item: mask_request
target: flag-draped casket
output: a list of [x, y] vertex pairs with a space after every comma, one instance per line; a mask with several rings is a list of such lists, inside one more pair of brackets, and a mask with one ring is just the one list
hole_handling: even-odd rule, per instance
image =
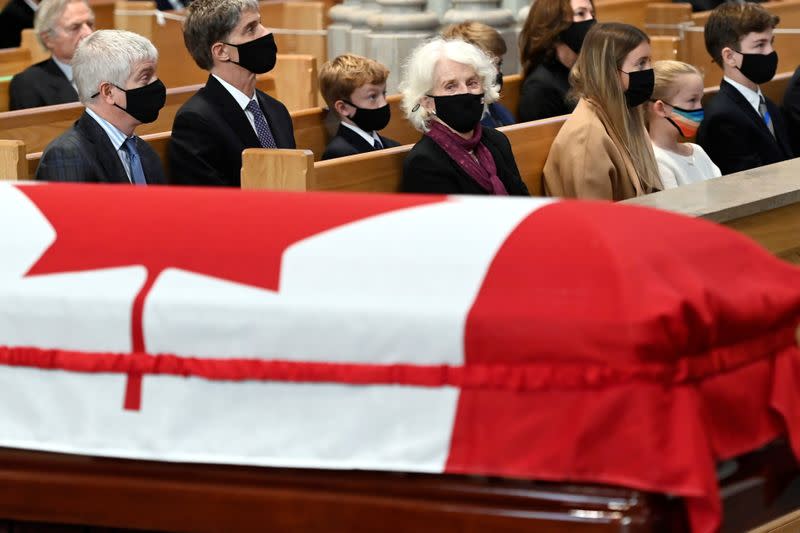
[[2, 185], [0, 199], [0, 446], [139, 459], [318, 468], [483, 474], [523, 478], [613, 484], [685, 497], [694, 531], [712, 532], [721, 518], [714, 463], [755, 449], [785, 434], [800, 455], [800, 352], [794, 335], [800, 323], [800, 270], [772, 257], [746, 238], [713, 224], [647, 209], [592, 202], [399, 195], [351, 195], [77, 185]]

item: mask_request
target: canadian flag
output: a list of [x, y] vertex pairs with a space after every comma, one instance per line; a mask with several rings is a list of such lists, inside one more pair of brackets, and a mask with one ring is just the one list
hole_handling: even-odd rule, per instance
[[650, 210], [609, 204], [526, 199], [390, 195], [307, 194], [86, 185], [1, 185], [0, 204], [0, 446], [144, 459], [295, 467], [465, 473], [618, 484], [685, 496], [695, 530], [709, 533], [720, 523], [714, 461], [750, 451], [781, 434], [788, 434], [800, 458], [800, 353], [793, 338], [800, 319], [800, 271], [775, 259], [743, 237], [708, 223]]

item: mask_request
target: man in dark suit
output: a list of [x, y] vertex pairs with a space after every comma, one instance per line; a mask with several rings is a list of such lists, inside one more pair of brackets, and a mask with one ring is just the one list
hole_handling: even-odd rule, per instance
[[[131, 32], [116, 30], [101, 30], [87, 37], [77, 49], [72, 63], [81, 102], [85, 104], [86, 110], [73, 127], [50, 143], [45, 149], [36, 175], [37, 179], [50, 181], [122, 183], [139, 185], [162, 184], [166, 182], [158, 156], [148, 144], [133, 134], [135, 128], [142, 123], [154, 121], [165, 102], [166, 90], [156, 75], [157, 51], [147, 39]], [[126, 69], [118, 69], [121, 57], [130, 62]]]
[[706, 47], [715, 62], [723, 68], [724, 77], [718, 94], [706, 108], [705, 117], [698, 130], [697, 141], [721, 170], [722, 174], [728, 174], [786, 160], [793, 157], [789, 136], [781, 112], [773, 102], [762, 94], [759, 85], [773, 78], [777, 65], [777, 55], [773, 48], [773, 30], [780, 20], [757, 4], [722, 4], [711, 13], [704, 30]]
[[41, 44], [51, 52], [51, 58], [32, 66], [12, 78], [10, 85], [10, 109], [14, 110], [79, 101], [78, 95], [74, 85], [71, 62], [76, 49], [81, 40], [92, 33], [94, 26], [94, 14], [85, 0], [43, 0], [36, 13], [34, 27]]
[[272, 36], [261, 23], [257, 0], [194, 0], [188, 8], [184, 29], [184, 40], [190, 53], [199, 67], [211, 71], [206, 85], [181, 107], [174, 121], [169, 153], [172, 179], [174, 183], [195, 185], [240, 186], [241, 152], [247, 148], [295, 148], [292, 121], [284, 104], [256, 89], [256, 75], [267, 72], [274, 67], [277, 50]]
[[377, 133], [388, 125], [390, 118], [390, 109], [385, 96], [387, 79], [390, 72], [386, 66], [374, 60], [354, 54], [343, 54], [322, 65], [319, 75], [320, 90], [330, 110], [338, 116], [340, 123], [337, 133], [329, 142], [322, 156], [323, 160], [330, 159], [397, 146], [400, 144], [391, 139], [382, 136]]
[[37, 0], [9, 0], [0, 13], [0, 48], [20, 47], [22, 30], [33, 27], [34, 19], [34, 15], [37, 5]]

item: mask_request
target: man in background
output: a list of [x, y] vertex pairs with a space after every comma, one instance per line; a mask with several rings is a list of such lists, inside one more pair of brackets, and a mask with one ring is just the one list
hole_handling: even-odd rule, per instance
[[51, 52], [51, 58], [33, 65], [14, 77], [10, 84], [10, 109], [14, 110], [79, 101], [71, 66], [73, 55], [79, 43], [94, 30], [94, 14], [85, 0], [43, 0], [35, 16], [34, 27], [37, 37], [43, 46]]

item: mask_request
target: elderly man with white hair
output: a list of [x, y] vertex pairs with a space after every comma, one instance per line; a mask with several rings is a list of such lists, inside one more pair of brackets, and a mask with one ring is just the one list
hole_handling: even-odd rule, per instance
[[79, 101], [72, 73], [72, 58], [79, 43], [87, 36], [91, 34], [94, 28], [95, 17], [86, 0], [43, 0], [39, 5], [34, 21], [34, 27], [37, 37], [42, 45], [51, 52], [51, 58], [31, 66], [13, 78], [10, 84], [10, 109], [14, 110]]
[[159, 158], [152, 148], [133, 134], [138, 125], [155, 121], [166, 100], [166, 89], [156, 74], [158, 54], [151, 42], [140, 35], [120, 30], [101, 30], [89, 36], [79, 45], [73, 60], [73, 69], [80, 99], [87, 109], [74, 125], [45, 148], [37, 173], [37, 179], [52, 181], [126, 183], [141, 185], [166, 183]]
[[419, 46], [412, 54], [406, 66], [402, 84], [403, 108], [412, 124], [425, 135], [411, 150], [404, 163], [402, 187], [405, 192], [460, 194], [529, 195], [528, 189], [521, 179], [508, 139], [501, 132], [480, 125], [487, 105], [497, 100], [496, 69], [491, 58], [474, 45], [458, 40], [436, 38]]

